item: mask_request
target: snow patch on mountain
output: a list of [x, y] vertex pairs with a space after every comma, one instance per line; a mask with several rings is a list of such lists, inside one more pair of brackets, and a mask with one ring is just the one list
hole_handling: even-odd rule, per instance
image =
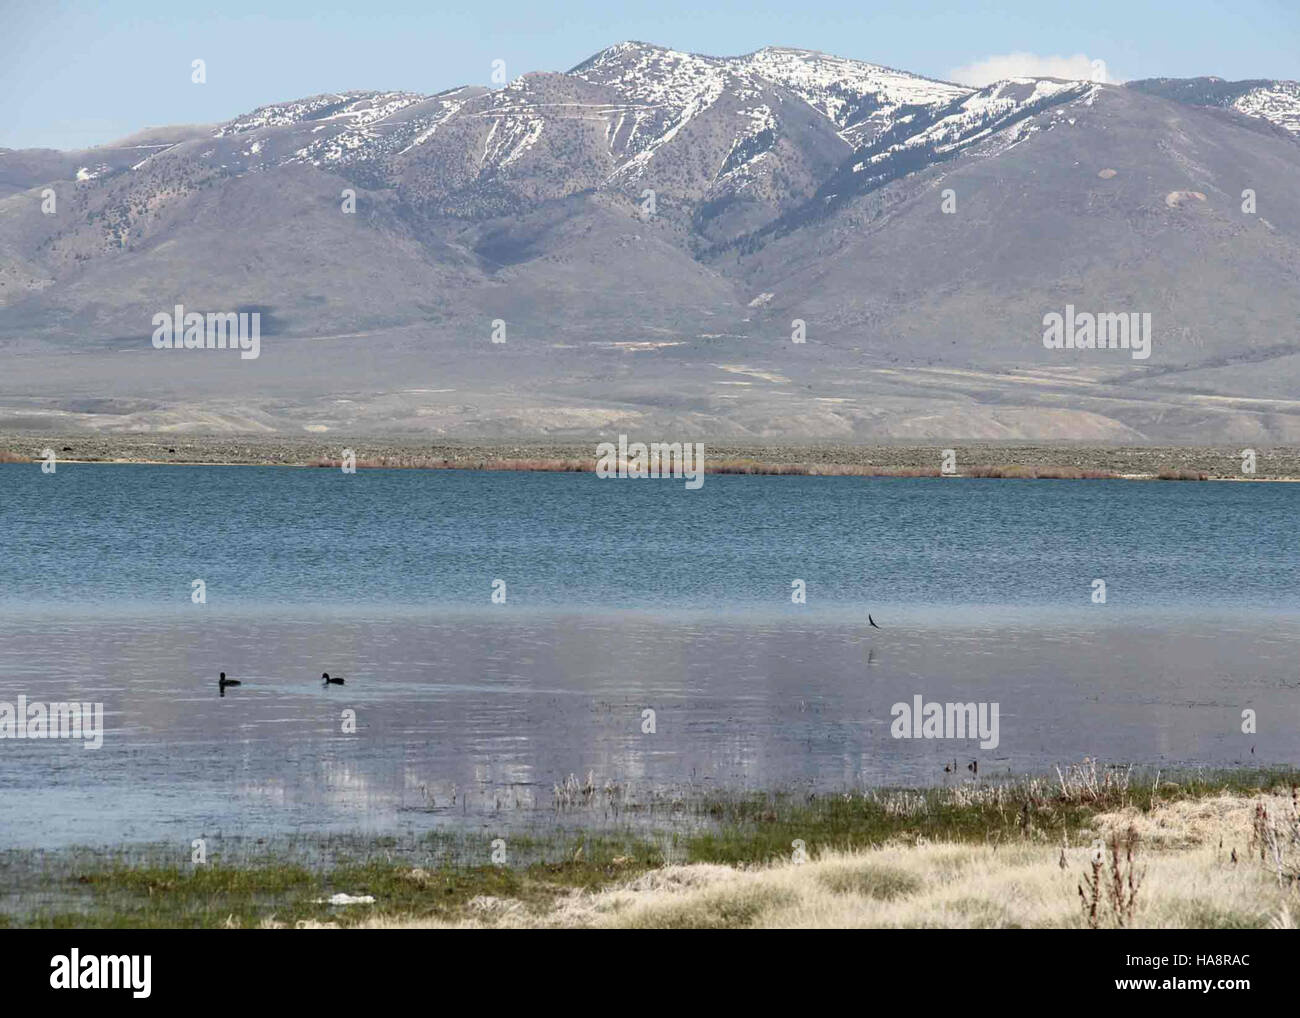
[[765, 157], [776, 143], [777, 122], [770, 108], [765, 104], [753, 108], [739, 111], [740, 116], [750, 122], [738, 133], [729, 152], [715, 178], [714, 184], [733, 183], [738, 191], [752, 183], [754, 164]]
[[359, 91], [312, 96], [298, 101], [266, 105], [229, 122], [216, 131], [214, 137], [221, 138], [269, 127], [283, 127], [310, 121], [344, 120], [349, 122], [348, 126], [355, 129], [385, 119], [401, 108], [423, 100], [424, 96], [406, 92]]
[[834, 123], [846, 141], [855, 144], [891, 121], [899, 110], [908, 107], [933, 107], [943, 105], [972, 92], [970, 88], [929, 79], [878, 65], [833, 56], [813, 51], [776, 47], [768, 47], [750, 55], [730, 60], [729, 65], [736, 73], [764, 79], [787, 89]]
[[1300, 136], [1300, 81], [1277, 81], [1267, 86], [1256, 88], [1237, 99], [1232, 107], [1241, 113], [1266, 119], [1292, 133]]
[[585, 81], [614, 88], [628, 97], [662, 109], [676, 118], [689, 108], [700, 108], [718, 97], [727, 83], [725, 61], [637, 43], [625, 42], [606, 49], [568, 73]]
[[613, 89], [634, 103], [622, 119], [631, 118], [631, 125], [620, 126], [611, 137], [622, 161], [610, 179], [633, 180], [642, 176], [657, 150], [674, 139], [690, 121], [714, 104], [729, 89], [744, 99], [759, 94], [731, 78], [723, 60], [630, 42], [613, 45], [567, 73], [589, 83]]
[[1063, 96], [1084, 97], [1092, 88], [1087, 82], [1061, 82], [1043, 79], [1013, 79], [991, 85], [949, 107], [950, 112], [903, 140], [871, 155], [866, 164], [876, 163], [889, 158], [904, 149], [928, 147], [938, 154], [945, 154], [986, 137], [1003, 124], [1010, 115], [1044, 105]]
[[858, 151], [850, 170], [851, 186], [841, 176], [827, 183], [824, 197], [837, 196], [845, 186], [855, 194], [868, 191], [953, 156], [971, 146], [997, 135], [1003, 150], [1024, 140], [1036, 131], [1024, 122], [1040, 112], [1065, 104], [1089, 104], [1100, 86], [1090, 82], [1021, 78], [994, 83], [939, 110], [900, 120], [871, 144]]
[[406, 135], [412, 135], [408, 143], [403, 136], [404, 147], [397, 150], [397, 155], [403, 155], [424, 144], [436, 135], [437, 129], [458, 113], [468, 100], [456, 96], [447, 98], [435, 113], [423, 116], [406, 123]]
[[389, 126], [385, 122], [401, 111], [427, 98], [412, 92], [369, 93], [365, 98], [349, 103], [343, 108], [330, 111], [323, 110], [305, 119], [324, 121], [323, 127], [336, 126], [331, 122], [340, 121], [341, 129], [331, 134], [327, 134], [295, 153], [296, 158], [318, 166], [341, 161], [363, 152], [387, 133]]

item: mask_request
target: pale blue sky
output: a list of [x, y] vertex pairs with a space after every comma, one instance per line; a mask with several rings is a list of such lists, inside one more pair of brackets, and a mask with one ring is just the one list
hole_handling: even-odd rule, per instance
[[[186, 10], [184, 0], [0, 0], [0, 146], [77, 148], [112, 140], [149, 125], [221, 121], [265, 103], [354, 88], [404, 89], [430, 93], [464, 83], [490, 84], [491, 61], [504, 58], [510, 78], [534, 70], [565, 70], [609, 44], [630, 38], [713, 55], [736, 55], [774, 44], [816, 49], [947, 79], [956, 68], [1013, 52], [1103, 59], [1113, 79], [1214, 74], [1231, 79], [1251, 77], [1300, 78], [1300, 0], [1184, 0], [1178, 4], [1123, 0], [1075, 0], [1069, 3], [1023, 0], [964, 4], [939, 0], [833, 0], [829, 2], [738, 0], [702, 9], [696, 0], [661, 0], [637, 5], [606, 0], [501, 0], [443, 6], [399, 0], [344, 4], [320, 0], [227, 0], [203, 9]], [[190, 84], [191, 60], [207, 61], [208, 83]]]

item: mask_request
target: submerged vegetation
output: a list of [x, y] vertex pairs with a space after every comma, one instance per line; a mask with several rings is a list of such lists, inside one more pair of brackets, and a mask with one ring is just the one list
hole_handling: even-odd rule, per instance
[[[822, 925], [955, 926], [1238, 926], [1291, 925], [1300, 912], [1300, 807], [1293, 770], [1142, 775], [1088, 761], [1050, 776], [997, 783], [974, 780], [943, 788], [801, 793], [704, 794], [678, 799], [658, 822], [636, 824], [635, 811], [587, 828], [562, 827], [562, 817], [584, 810], [581, 795], [531, 830], [494, 837], [462, 828], [433, 831], [416, 838], [327, 837], [299, 839], [225, 857], [219, 849], [203, 864], [177, 863], [175, 850], [164, 846], [98, 851], [0, 852], [0, 875], [7, 893], [0, 924], [60, 927], [228, 927], [340, 925], [429, 925], [738, 927]], [[584, 808], [608, 817], [608, 803], [594, 793]]]

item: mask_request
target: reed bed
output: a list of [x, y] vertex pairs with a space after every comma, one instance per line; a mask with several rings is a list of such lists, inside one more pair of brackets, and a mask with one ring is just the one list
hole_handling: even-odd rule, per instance
[[1084, 479], [1119, 479], [1123, 476], [1111, 471], [1065, 466], [1045, 466], [1039, 467], [1015, 465], [975, 466], [961, 472], [961, 476], [981, 478], [1076, 480]]
[[[1122, 475], [1109, 471], [1063, 466], [1036, 467], [1019, 465], [975, 466], [946, 475], [937, 467], [831, 463], [771, 462], [746, 459], [722, 459], [705, 462], [704, 473], [720, 475], [898, 478], [933, 478], [944, 477], [1067, 480], [1094, 479], [1120, 479]], [[457, 458], [410, 455], [384, 455], [356, 459], [356, 469], [466, 469], [494, 471], [595, 472], [597, 458]], [[344, 465], [341, 459], [317, 456], [306, 463], [308, 467], [338, 469]], [[1190, 479], [1190, 472], [1166, 471], [1174, 479]]]
[[[595, 471], [595, 460], [530, 458], [513, 459], [509, 458], [491, 459], [478, 458], [464, 459], [410, 455], [383, 455], [378, 457], [358, 458], [354, 464], [357, 469], [465, 469], [491, 471], [586, 472]], [[340, 469], [343, 465], [343, 460], [324, 457], [317, 457], [305, 464], [310, 467]]]
[[742, 459], [730, 459], [706, 462], [705, 473], [741, 475], [891, 477], [937, 477], [942, 475], [938, 468], [854, 464], [818, 463], [773, 463]]

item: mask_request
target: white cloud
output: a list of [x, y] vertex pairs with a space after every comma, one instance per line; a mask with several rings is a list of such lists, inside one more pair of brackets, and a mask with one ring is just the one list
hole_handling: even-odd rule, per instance
[[1003, 55], [995, 55], [952, 70], [948, 78], [958, 83], [980, 87], [1002, 79], [1018, 77], [1052, 77], [1076, 80], [1116, 81], [1108, 73], [1105, 62], [1080, 53], [1072, 56], [1041, 56], [1026, 52], [1016, 52]]

